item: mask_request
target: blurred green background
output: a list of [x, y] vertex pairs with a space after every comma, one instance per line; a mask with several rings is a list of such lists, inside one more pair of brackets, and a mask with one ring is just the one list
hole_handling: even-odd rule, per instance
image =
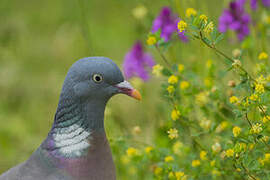
[[[40, 1], [29, 0], [25, 1], [17, 0], [0, 0], [0, 131], [0, 173], [27, 159], [46, 137], [52, 123], [63, 81], [68, 68], [78, 59], [89, 56], [105, 56], [111, 58], [120, 66], [126, 53], [137, 40], [142, 40], [144, 43], [151, 26], [152, 21], [162, 7], [168, 5], [183, 15], [186, 8], [191, 7], [204, 12], [216, 22], [224, 5], [229, 1], [205, 0], [200, 1], [194, 0], [173, 1], [139, 0], [135, 1], [119, 0], [104, 1], [96, 0], [62, 0], [56, 1], [52, 0]], [[136, 126], [140, 126], [142, 133], [136, 137], [136, 141], [149, 144], [154, 136], [153, 130], [157, 124], [162, 123], [162, 119], [170, 116], [159, 97], [159, 81], [153, 78], [149, 82], [143, 84], [135, 80], [131, 80], [142, 92], [143, 102], [137, 102], [130, 98], [120, 95], [112, 99], [109, 103], [105, 121], [107, 133], [111, 140], [126, 136], [132, 136], [132, 129]], [[209, 52], [200, 48], [194, 43], [191, 47], [180, 43], [174, 48], [170, 49], [170, 59], [198, 69], [207, 60]], [[132, 16], [132, 10], [139, 5], [144, 5], [148, 12], [144, 19], [138, 20]], [[121, 171], [126, 171], [124, 167], [118, 167], [118, 177], [123, 179]], [[150, 50], [157, 61], [161, 61], [158, 55], [154, 50]], [[121, 155], [114, 153], [114, 159], [119, 159]], [[180, 3], [180, 9], [174, 7], [174, 3]], [[200, 60], [196, 57], [205, 57]]]

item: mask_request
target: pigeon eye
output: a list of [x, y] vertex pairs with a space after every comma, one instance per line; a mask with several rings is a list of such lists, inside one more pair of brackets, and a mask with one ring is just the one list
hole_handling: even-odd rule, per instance
[[103, 79], [102, 75], [98, 74], [94, 74], [92, 78], [94, 82], [99, 83], [103, 81]]

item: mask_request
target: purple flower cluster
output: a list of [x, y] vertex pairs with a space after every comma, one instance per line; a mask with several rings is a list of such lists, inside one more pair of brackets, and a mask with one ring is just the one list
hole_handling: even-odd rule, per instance
[[146, 67], [150, 67], [151, 68], [155, 63], [152, 57], [149, 53], [146, 53], [144, 52], [142, 43], [140, 41], [136, 43], [135, 44], [130, 51], [126, 54], [124, 59], [123, 68], [125, 76], [127, 79], [133, 77], [133, 76], [137, 76], [144, 80], [145, 81], [149, 79], [149, 76], [146, 70]]
[[[258, 0], [250, 0], [250, 5], [252, 10], [256, 10], [258, 7]], [[262, 4], [263, 5], [268, 8], [269, 6], [270, 8], [270, 0], [261, 0]]]
[[219, 21], [219, 31], [224, 33], [225, 32], [229, 29], [230, 29], [236, 32], [239, 40], [243, 40], [250, 32], [249, 27], [250, 22], [251, 24], [251, 19], [248, 13], [247, 14], [244, 8], [245, 2], [245, 0], [234, 0], [236, 1], [232, 1], [229, 5], [229, 8], [224, 10], [222, 15], [220, 16]]
[[[169, 7], [163, 7], [160, 13], [153, 22], [152, 30], [152, 34], [153, 33], [157, 32], [160, 28], [161, 32], [161, 37], [164, 38], [165, 42], [166, 42], [170, 40], [173, 33], [177, 32], [177, 24], [180, 19], [179, 19], [175, 13], [174, 15]], [[182, 41], [187, 42], [188, 40], [187, 38], [184, 34], [184, 32], [180, 32], [182, 33], [179, 33], [179, 36]]]

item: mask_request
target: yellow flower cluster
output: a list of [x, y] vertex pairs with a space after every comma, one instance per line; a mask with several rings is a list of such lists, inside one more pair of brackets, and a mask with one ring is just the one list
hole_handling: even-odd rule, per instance
[[208, 93], [206, 92], [201, 92], [195, 96], [195, 100], [198, 105], [202, 106], [208, 103]]
[[175, 90], [175, 89], [173, 85], [171, 85], [167, 87], [167, 90], [169, 94], [172, 94]]
[[159, 65], [161, 64], [157, 64], [153, 66], [152, 69], [152, 73], [158, 77], [161, 76], [161, 73], [163, 69], [163, 66]]
[[263, 128], [262, 129], [262, 124], [258, 123], [254, 124], [256, 125], [252, 125], [252, 129], [251, 127], [250, 132], [252, 134], [260, 134], [258, 133], [262, 132]]
[[147, 44], [151, 46], [152, 45], [156, 44], [156, 41], [157, 43], [156, 37], [152, 36], [149, 36], [147, 40]]
[[187, 178], [187, 177], [184, 172], [180, 171], [179, 171], [175, 172], [175, 174], [176, 180], [186, 180]]
[[190, 85], [188, 81], [182, 81], [180, 84], [180, 89], [184, 90], [188, 88]]
[[210, 21], [204, 29], [204, 32], [207, 34], [211, 33], [214, 29], [214, 24], [211, 20], [211, 23]]
[[183, 64], [179, 64], [178, 67], [178, 72], [181, 72], [179, 73], [183, 72], [184, 68], [184, 65]]
[[174, 158], [171, 156], [166, 156], [164, 159], [165, 162], [170, 162], [174, 161]]
[[252, 101], [257, 101], [259, 97], [258, 96], [257, 94], [253, 94], [248, 98]]
[[197, 11], [193, 8], [189, 8], [187, 9], [186, 10], [186, 17], [196, 16], [197, 15]]
[[171, 130], [170, 128], [168, 132], [167, 130], [168, 136], [170, 139], [174, 139], [178, 137], [178, 130], [174, 128], [171, 128]]
[[205, 14], [201, 14], [203, 15], [200, 15], [199, 19], [200, 17], [200, 21], [201, 19], [206, 25], [208, 18]]
[[263, 60], [268, 58], [268, 54], [265, 52], [261, 52], [258, 57], [259, 60]]
[[174, 75], [171, 75], [168, 79], [168, 83], [171, 84], [176, 84], [178, 81], [178, 77]]
[[175, 109], [173, 109], [171, 113], [171, 117], [173, 121], [176, 121], [180, 116], [181, 115], [179, 110]]
[[229, 100], [230, 102], [230, 103], [234, 104], [239, 102], [239, 99], [235, 96], [231, 96]]
[[201, 151], [200, 154], [200, 159], [204, 161], [205, 160], [207, 160], [207, 152], [205, 151]]
[[234, 137], [240, 136], [239, 135], [241, 132], [241, 128], [237, 126], [233, 127], [233, 133]]
[[153, 147], [149, 146], [145, 148], [145, 151], [148, 155], [153, 149]]
[[266, 164], [264, 163], [269, 163], [270, 161], [270, 153], [265, 153], [264, 158], [265, 159], [261, 159], [260, 157], [259, 161], [261, 164], [262, 165]]
[[193, 160], [192, 163], [192, 167], [195, 167], [200, 166], [201, 163], [200, 160]]
[[178, 22], [178, 23], [177, 27], [179, 32], [181, 32], [185, 31], [185, 30], [187, 27], [187, 23], [185, 21], [181, 20]]
[[160, 175], [162, 173], [163, 169], [160, 167], [156, 167], [154, 170], [154, 174], [156, 175]]
[[126, 150], [126, 154], [130, 157], [138, 155], [138, 150], [135, 148], [131, 147]]
[[180, 154], [181, 152], [181, 148], [183, 147], [183, 143], [179, 141], [177, 141], [173, 144], [172, 149], [175, 154]]
[[234, 150], [233, 149], [230, 149], [226, 150], [226, 156], [229, 157], [233, 157], [234, 153]]
[[255, 92], [259, 93], [260, 94], [264, 93], [265, 92], [264, 85], [260, 83], [256, 83], [255, 86]]
[[268, 115], [266, 116], [264, 116], [262, 120], [264, 122], [262, 123], [266, 123], [270, 120], [270, 116]]

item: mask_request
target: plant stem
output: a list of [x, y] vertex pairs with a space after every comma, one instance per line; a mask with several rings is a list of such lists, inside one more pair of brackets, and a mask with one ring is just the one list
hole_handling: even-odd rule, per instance
[[159, 54], [169, 68], [171, 68], [171, 65], [165, 56], [164, 56], [159, 47], [156, 43], [155, 45], [155, 49], [156, 48]]

